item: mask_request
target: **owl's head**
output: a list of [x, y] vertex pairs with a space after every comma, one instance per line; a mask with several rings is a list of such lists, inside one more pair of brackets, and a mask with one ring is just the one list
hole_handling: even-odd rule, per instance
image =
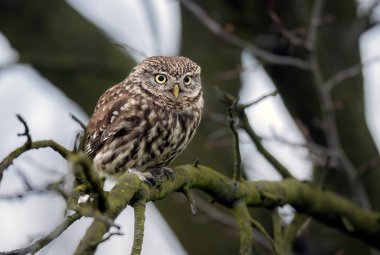
[[166, 104], [173, 105], [185, 105], [195, 101], [197, 99], [201, 99], [202, 95], [201, 78], [200, 76], [201, 70], [200, 66], [199, 66], [188, 58], [181, 56], [154, 56], [145, 59], [137, 66], [131, 74], [144, 92], [149, 93], [152, 97], [161, 101], [162, 98]]

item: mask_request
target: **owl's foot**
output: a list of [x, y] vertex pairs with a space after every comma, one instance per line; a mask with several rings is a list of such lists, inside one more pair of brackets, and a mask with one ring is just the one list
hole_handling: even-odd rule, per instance
[[168, 167], [161, 167], [157, 168], [150, 168], [145, 171], [151, 173], [155, 180], [155, 186], [157, 187], [161, 186], [162, 183], [164, 179], [165, 177], [165, 179], [173, 181], [175, 177], [175, 173]]
[[162, 178], [160, 177], [166, 176], [166, 178], [171, 180], [173, 181], [175, 177], [175, 174], [171, 168], [167, 167], [161, 167], [157, 168], [153, 168], [146, 170], [148, 171], [154, 176], [157, 178]]
[[149, 172], [141, 172], [137, 170], [133, 169], [128, 169], [128, 172], [133, 174], [137, 175], [139, 179], [143, 182], [148, 184], [150, 186], [155, 186], [156, 182], [155, 177]]
[[155, 186], [157, 187], [161, 186], [164, 177], [166, 177], [166, 179], [171, 180], [173, 181], [175, 177], [175, 173], [168, 167], [161, 167], [157, 168], [151, 168], [146, 170], [145, 172], [141, 172], [137, 170], [133, 169], [128, 169], [128, 172], [137, 175], [142, 182], [146, 183], [151, 186]]

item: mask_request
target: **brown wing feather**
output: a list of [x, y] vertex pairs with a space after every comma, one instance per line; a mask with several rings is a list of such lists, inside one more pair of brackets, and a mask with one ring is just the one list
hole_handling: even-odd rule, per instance
[[91, 118], [86, 130], [87, 136], [85, 144], [85, 152], [88, 156], [93, 157], [106, 141], [111, 138], [113, 134], [117, 132], [120, 127], [113, 125], [110, 129], [110, 124], [116, 121], [119, 117], [120, 109], [126, 102], [125, 94], [122, 85], [125, 83], [119, 83], [106, 91], [99, 99], [94, 112]]

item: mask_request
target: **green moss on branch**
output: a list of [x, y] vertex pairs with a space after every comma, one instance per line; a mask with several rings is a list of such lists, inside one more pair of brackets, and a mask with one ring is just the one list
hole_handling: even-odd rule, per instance
[[[237, 201], [244, 201], [247, 206], [272, 208], [286, 204], [292, 205], [298, 212], [306, 214], [330, 226], [337, 228], [346, 233], [361, 240], [369, 245], [380, 249], [380, 213], [366, 211], [345, 199], [330, 192], [324, 191], [308, 183], [298, 181], [294, 179], [288, 179], [281, 181], [236, 182], [208, 167], [204, 166], [195, 167], [191, 165], [175, 167], [176, 178], [172, 181], [163, 182], [159, 188], [151, 188], [141, 183], [137, 177], [127, 173], [122, 176], [118, 183], [108, 196], [110, 207], [106, 212], [108, 217], [114, 219], [132, 200], [143, 197], [148, 201], [153, 201], [165, 198], [168, 194], [181, 190], [185, 187], [196, 188], [202, 190], [210, 195], [219, 203], [227, 207], [233, 207]], [[103, 222], [95, 221], [88, 230], [80, 245], [76, 254], [92, 254], [95, 250], [88, 249], [100, 242], [107, 229]], [[347, 221], [350, 227], [348, 228]]]
[[246, 204], [244, 200], [239, 200], [234, 204], [233, 209], [234, 214], [240, 235], [240, 247], [239, 254], [242, 255], [251, 255], [252, 253], [253, 239], [253, 229], [251, 226], [251, 218]]
[[135, 224], [134, 225], [134, 238], [132, 250], [131, 254], [134, 255], [139, 255], [141, 254], [143, 241], [144, 233], [145, 214], [146, 208], [146, 201], [143, 199], [134, 203], [133, 207], [134, 207]]
[[[349, 235], [361, 240], [370, 245], [380, 250], [380, 213], [365, 210], [343, 198], [307, 183], [290, 178], [282, 181], [275, 181], [237, 182], [206, 166], [185, 165], [174, 168], [177, 177], [173, 180], [163, 181], [160, 187], [150, 187], [141, 183], [137, 176], [127, 173], [120, 177], [115, 187], [107, 194], [102, 195], [107, 204], [104, 208], [104, 215], [107, 219], [114, 220], [126, 206], [140, 200], [151, 201], [165, 198], [168, 194], [190, 188], [199, 189], [209, 194], [219, 203], [227, 207], [235, 208], [238, 202], [250, 207], [263, 207], [272, 208], [286, 204], [290, 204], [298, 211], [328, 225], [339, 229]], [[95, 252], [98, 244], [102, 242], [104, 236], [110, 227], [104, 220], [95, 217], [93, 224], [89, 228], [79, 245], [75, 254], [87, 255]], [[69, 160], [81, 164], [72, 159], [74, 155], [78, 155], [66, 149], [53, 141], [47, 140], [45, 141], [32, 142], [29, 146], [24, 145], [10, 153], [0, 164], [0, 174], [12, 164], [13, 160], [29, 149], [36, 149], [49, 147], [56, 151], [63, 157]], [[90, 171], [96, 172], [91, 165], [86, 164]], [[240, 225], [242, 230], [247, 230], [244, 228]]]

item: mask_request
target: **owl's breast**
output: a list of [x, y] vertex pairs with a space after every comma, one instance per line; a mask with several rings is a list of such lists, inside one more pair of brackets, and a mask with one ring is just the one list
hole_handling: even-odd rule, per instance
[[148, 168], [149, 167], [163, 166], [168, 164], [178, 156], [188, 144], [192, 138], [199, 123], [199, 119], [195, 118], [195, 116], [185, 113], [171, 112], [173, 113], [168, 113], [159, 120], [152, 129], [151, 135], [146, 140], [152, 144], [147, 143], [146, 148], [152, 156], [150, 161], [145, 163]]
[[153, 107], [148, 110], [144, 109], [135, 112], [133, 117], [125, 117], [122, 123], [123, 128], [105, 145], [95, 158], [94, 161], [102, 171], [112, 174], [113, 173], [123, 172], [129, 168], [136, 168], [139, 170], [144, 170], [150, 168], [165, 166], [177, 157], [185, 148], [191, 140], [200, 121], [200, 112], [196, 111], [179, 112], [168, 111], [164, 108]]

